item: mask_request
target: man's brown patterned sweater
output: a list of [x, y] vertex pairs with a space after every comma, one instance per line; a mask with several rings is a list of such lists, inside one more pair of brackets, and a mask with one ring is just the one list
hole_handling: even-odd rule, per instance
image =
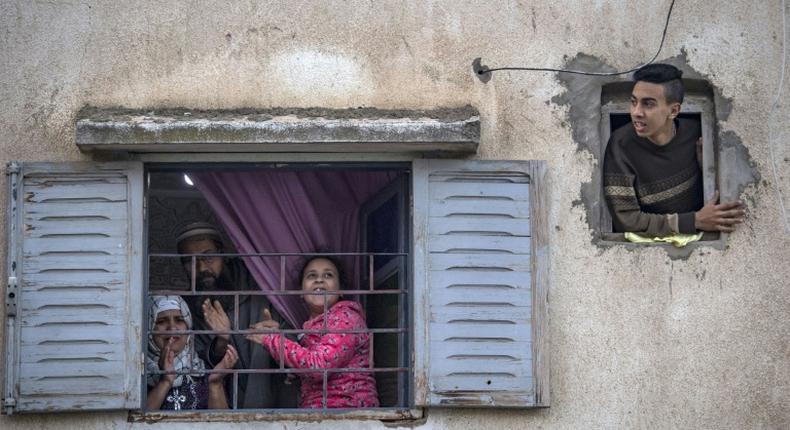
[[677, 233], [696, 233], [694, 215], [704, 204], [701, 172], [696, 153], [696, 143], [701, 135], [700, 122], [689, 119], [676, 119], [676, 136], [664, 146], [655, 145], [647, 139], [639, 137], [630, 123], [618, 129], [612, 134], [606, 149], [604, 164], [604, 193], [613, 221], [613, 229], [617, 232], [633, 232], [651, 236], [665, 236]]

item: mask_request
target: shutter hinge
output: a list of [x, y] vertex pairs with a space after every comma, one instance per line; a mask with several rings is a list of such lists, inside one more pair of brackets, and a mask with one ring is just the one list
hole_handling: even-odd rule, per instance
[[13, 174], [17, 174], [21, 171], [21, 167], [20, 163], [15, 161], [12, 161], [7, 163], [6, 172], [7, 175]]
[[17, 287], [17, 277], [11, 275], [8, 279], [7, 293], [6, 298], [6, 316], [16, 316], [17, 306], [17, 298], [18, 294]]
[[12, 415], [14, 410], [16, 406], [16, 402], [15, 398], [11, 397], [6, 397], [4, 400], [3, 405], [6, 410], [6, 412], [5, 410], [6, 415]]

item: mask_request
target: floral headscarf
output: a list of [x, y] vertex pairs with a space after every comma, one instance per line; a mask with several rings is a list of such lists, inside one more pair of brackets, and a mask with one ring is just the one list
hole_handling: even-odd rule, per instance
[[[184, 349], [176, 355], [173, 364], [176, 372], [189, 371], [189, 373], [177, 375], [171, 387], [178, 387], [182, 384], [185, 377], [191, 381], [193, 377], [204, 375], [205, 364], [194, 351], [194, 343], [193, 336], [189, 335]], [[169, 310], [179, 310], [187, 325], [187, 329], [192, 329], [192, 317], [188, 306], [181, 296], [151, 296], [149, 302], [149, 331], [154, 329], [156, 319], [159, 313]], [[154, 373], [160, 371], [159, 362], [161, 350], [154, 342], [153, 336], [149, 336], [146, 356], [147, 382], [150, 387], [158, 383], [162, 375]]]

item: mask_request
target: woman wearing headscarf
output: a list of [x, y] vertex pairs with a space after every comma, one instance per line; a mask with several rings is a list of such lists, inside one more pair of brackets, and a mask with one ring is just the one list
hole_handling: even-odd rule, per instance
[[[223, 386], [224, 373], [213, 373], [206, 377], [204, 361], [194, 352], [194, 341], [191, 335], [175, 333], [171, 335], [167, 334], [156, 334], [149, 337], [146, 358], [148, 392], [147, 410], [166, 409], [172, 410], [191, 409], [228, 409], [228, 402]], [[155, 332], [184, 331], [192, 329], [192, 317], [186, 302], [179, 296], [152, 296], [149, 305], [149, 329]], [[229, 346], [223, 358], [213, 369], [232, 369], [239, 356], [234, 348]], [[156, 373], [162, 371], [176, 372], [168, 374]]]

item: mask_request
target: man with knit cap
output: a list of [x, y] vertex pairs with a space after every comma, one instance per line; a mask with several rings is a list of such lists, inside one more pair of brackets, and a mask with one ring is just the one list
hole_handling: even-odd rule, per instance
[[632, 232], [654, 237], [662, 237], [678, 234], [693, 234], [702, 231], [732, 232], [745, 214], [741, 202], [718, 202], [718, 190], [709, 202], [705, 203], [703, 197], [702, 175], [700, 166], [701, 128], [699, 121], [678, 118], [684, 93], [680, 70], [668, 64], [650, 64], [635, 71], [630, 110], [631, 122], [613, 132], [607, 145], [604, 163], [604, 194], [612, 216], [614, 232]]
[[[181, 260], [190, 283], [194, 282], [196, 292], [261, 291], [241, 259], [234, 257], [230, 258], [211, 254], [221, 254], [223, 250], [222, 236], [213, 225], [203, 222], [188, 224], [179, 234], [176, 241], [179, 254], [186, 254]], [[195, 318], [194, 330], [230, 331], [233, 327], [233, 321], [238, 317], [238, 329], [246, 329], [253, 324], [263, 320], [263, 310], [268, 309], [276, 318], [277, 314], [264, 295], [239, 295], [238, 312], [236, 312], [233, 295], [204, 295], [186, 297]], [[258, 408], [291, 407], [296, 404], [296, 389], [283, 384], [285, 376], [262, 373], [248, 374], [238, 374], [238, 408]], [[267, 369], [276, 366], [267, 351], [259, 345], [246, 341], [243, 335], [196, 335], [196, 348], [204, 357], [209, 366], [213, 366], [222, 359], [228, 344], [232, 344], [238, 352], [239, 358], [236, 369]], [[226, 380], [231, 391], [233, 377]]]

